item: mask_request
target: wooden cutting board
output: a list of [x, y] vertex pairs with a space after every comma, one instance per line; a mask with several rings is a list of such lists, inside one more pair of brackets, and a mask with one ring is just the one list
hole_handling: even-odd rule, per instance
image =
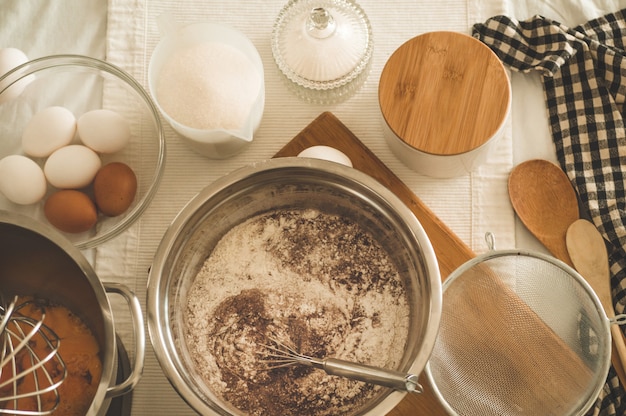
[[[490, 302], [485, 302], [482, 290], [465, 292], [457, 298], [452, 308], [444, 307], [442, 319], [465, 319], [467, 324], [462, 333], [440, 331], [440, 336], [457, 337], [455, 342], [444, 341], [447, 346], [446, 353], [468, 358], [464, 347], [472, 345], [472, 351], [479, 351], [483, 360], [494, 364], [475, 375], [475, 382], [485, 386], [485, 392], [498, 392], [502, 374], [516, 384], [517, 398], [534, 414], [545, 413], [544, 409], [551, 409], [550, 414], [564, 414], [583, 395], [588, 391], [592, 371], [579, 355], [553, 331], [531, 307], [518, 297], [517, 293], [501, 281], [497, 273], [488, 266], [484, 266], [470, 279], [475, 283], [480, 277], [479, 287], [488, 288], [487, 293], [497, 293]], [[474, 256], [473, 252], [420, 201], [414, 193], [396, 176], [333, 115], [327, 112], [322, 114], [285, 146], [276, 156], [292, 156], [312, 145], [328, 145], [343, 151], [352, 161], [355, 168], [367, 173], [395, 192], [414, 213], [430, 238], [438, 260], [442, 279], [446, 279], [451, 273]], [[433, 394], [433, 389], [423, 374], [420, 379], [425, 389], [423, 394], [409, 395], [387, 415], [393, 416], [426, 415], [445, 416], [445, 412]], [[515, 311], [516, 319], [515, 331], [493, 332], [484, 328], [508, 328], [511, 309]], [[498, 397], [497, 393], [492, 397], [500, 402], [508, 397]]]
[[[372, 176], [396, 194], [414, 213], [422, 225], [432, 244], [438, 260], [442, 279], [446, 278], [450, 273], [475, 255], [468, 246], [459, 239], [408, 187], [334, 115], [329, 112], [324, 112], [306, 127], [278, 152], [275, 157], [295, 156], [306, 148], [315, 145], [325, 145], [333, 147], [345, 153], [351, 160], [355, 168]], [[447, 415], [443, 408], [434, 395], [432, 389], [424, 375], [421, 375], [421, 382], [425, 390], [422, 394], [407, 395], [403, 401], [387, 415], [392, 416], [412, 416], [419, 414], [434, 416], [443, 416]]]

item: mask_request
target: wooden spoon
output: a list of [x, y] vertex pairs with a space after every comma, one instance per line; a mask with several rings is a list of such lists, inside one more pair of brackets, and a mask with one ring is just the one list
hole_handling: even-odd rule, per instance
[[[579, 219], [570, 225], [566, 234], [566, 243], [571, 259], [579, 273], [585, 278], [595, 291], [609, 319], [615, 318], [615, 313], [611, 293], [608, 257], [604, 240], [594, 224], [584, 219]], [[626, 364], [626, 346], [621, 330], [617, 324], [610, 325], [614, 348], [617, 352], [623, 369]]]
[[536, 159], [524, 162], [515, 167], [510, 174], [508, 181], [509, 196], [514, 209], [522, 222], [535, 237], [556, 257], [569, 265], [573, 267], [565, 242], [565, 237], [568, 227], [579, 218], [577, 196], [568, 178], [560, 167], [549, 161]]
[[[568, 251], [566, 236], [569, 227], [579, 219], [578, 203], [576, 194], [566, 174], [556, 165], [550, 161], [536, 159], [521, 163], [512, 170], [508, 182], [509, 194], [514, 210], [527, 228], [556, 258], [574, 267]], [[615, 325], [611, 325], [613, 344], [612, 363], [623, 386], [626, 386], [625, 355], [619, 350], [624, 343], [624, 339], [620, 329]], [[602, 279], [588, 281], [599, 297], [607, 292], [610, 300], [610, 277], [606, 273]], [[609, 301], [610, 310], [603, 304], [607, 316], [614, 316], [613, 303]], [[585, 273], [577, 271], [586, 278]], [[608, 259], [605, 263], [608, 269]]]

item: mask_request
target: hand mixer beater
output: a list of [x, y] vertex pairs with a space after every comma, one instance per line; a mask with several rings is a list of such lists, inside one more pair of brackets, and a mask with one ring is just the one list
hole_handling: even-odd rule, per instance
[[7, 302], [0, 292], [0, 414], [25, 415], [42, 415], [51, 414], [58, 406], [60, 399], [58, 389], [67, 375], [66, 365], [58, 353], [60, 344], [59, 337], [44, 323], [45, 313], [42, 308], [41, 316], [32, 317], [20, 312], [34, 301], [26, 301], [16, 296]]

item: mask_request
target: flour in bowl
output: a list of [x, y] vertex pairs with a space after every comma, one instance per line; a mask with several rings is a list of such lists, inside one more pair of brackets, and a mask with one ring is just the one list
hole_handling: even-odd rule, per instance
[[321, 358], [332, 357], [388, 368], [397, 368], [404, 352], [409, 330], [409, 307], [405, 288], [396, 266], [382, 246], [359, 225], [349, 219], [309, 209], [305, 210], [278, 210], [259, 215], [231, 229], [219, 242], [204, 263], [189, 291], [185, 314], [185, 337], [190, 354], [199, 373], [208, 387], [226, 402], [248, 415], [333, 415], [351, 413], [381, 391], [379, 387], [326, 374], [322, 371], [302, 366], [268, 369], [261, 361], [265, 345], [272, 337], [294, 347], [303, 354]]

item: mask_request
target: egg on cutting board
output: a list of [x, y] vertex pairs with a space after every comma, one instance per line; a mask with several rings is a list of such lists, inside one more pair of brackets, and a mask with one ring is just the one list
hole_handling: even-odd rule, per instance
[[38, 164], [31, 159], [21, 155], [9, 155], [0, 160], [0, 192], [11, 201], [17, 204], [26, 205], [37, 203], [43, 198], [47, 190], [47, 183], [44, 173]]
[[299, 157], [320, 159], [342, 164], [349, 167], [353, 167], [351, 159], [344, 153], [332, 147], [323, 145], [316, 145], [307, 148], [301, 151], [297, 156]]

